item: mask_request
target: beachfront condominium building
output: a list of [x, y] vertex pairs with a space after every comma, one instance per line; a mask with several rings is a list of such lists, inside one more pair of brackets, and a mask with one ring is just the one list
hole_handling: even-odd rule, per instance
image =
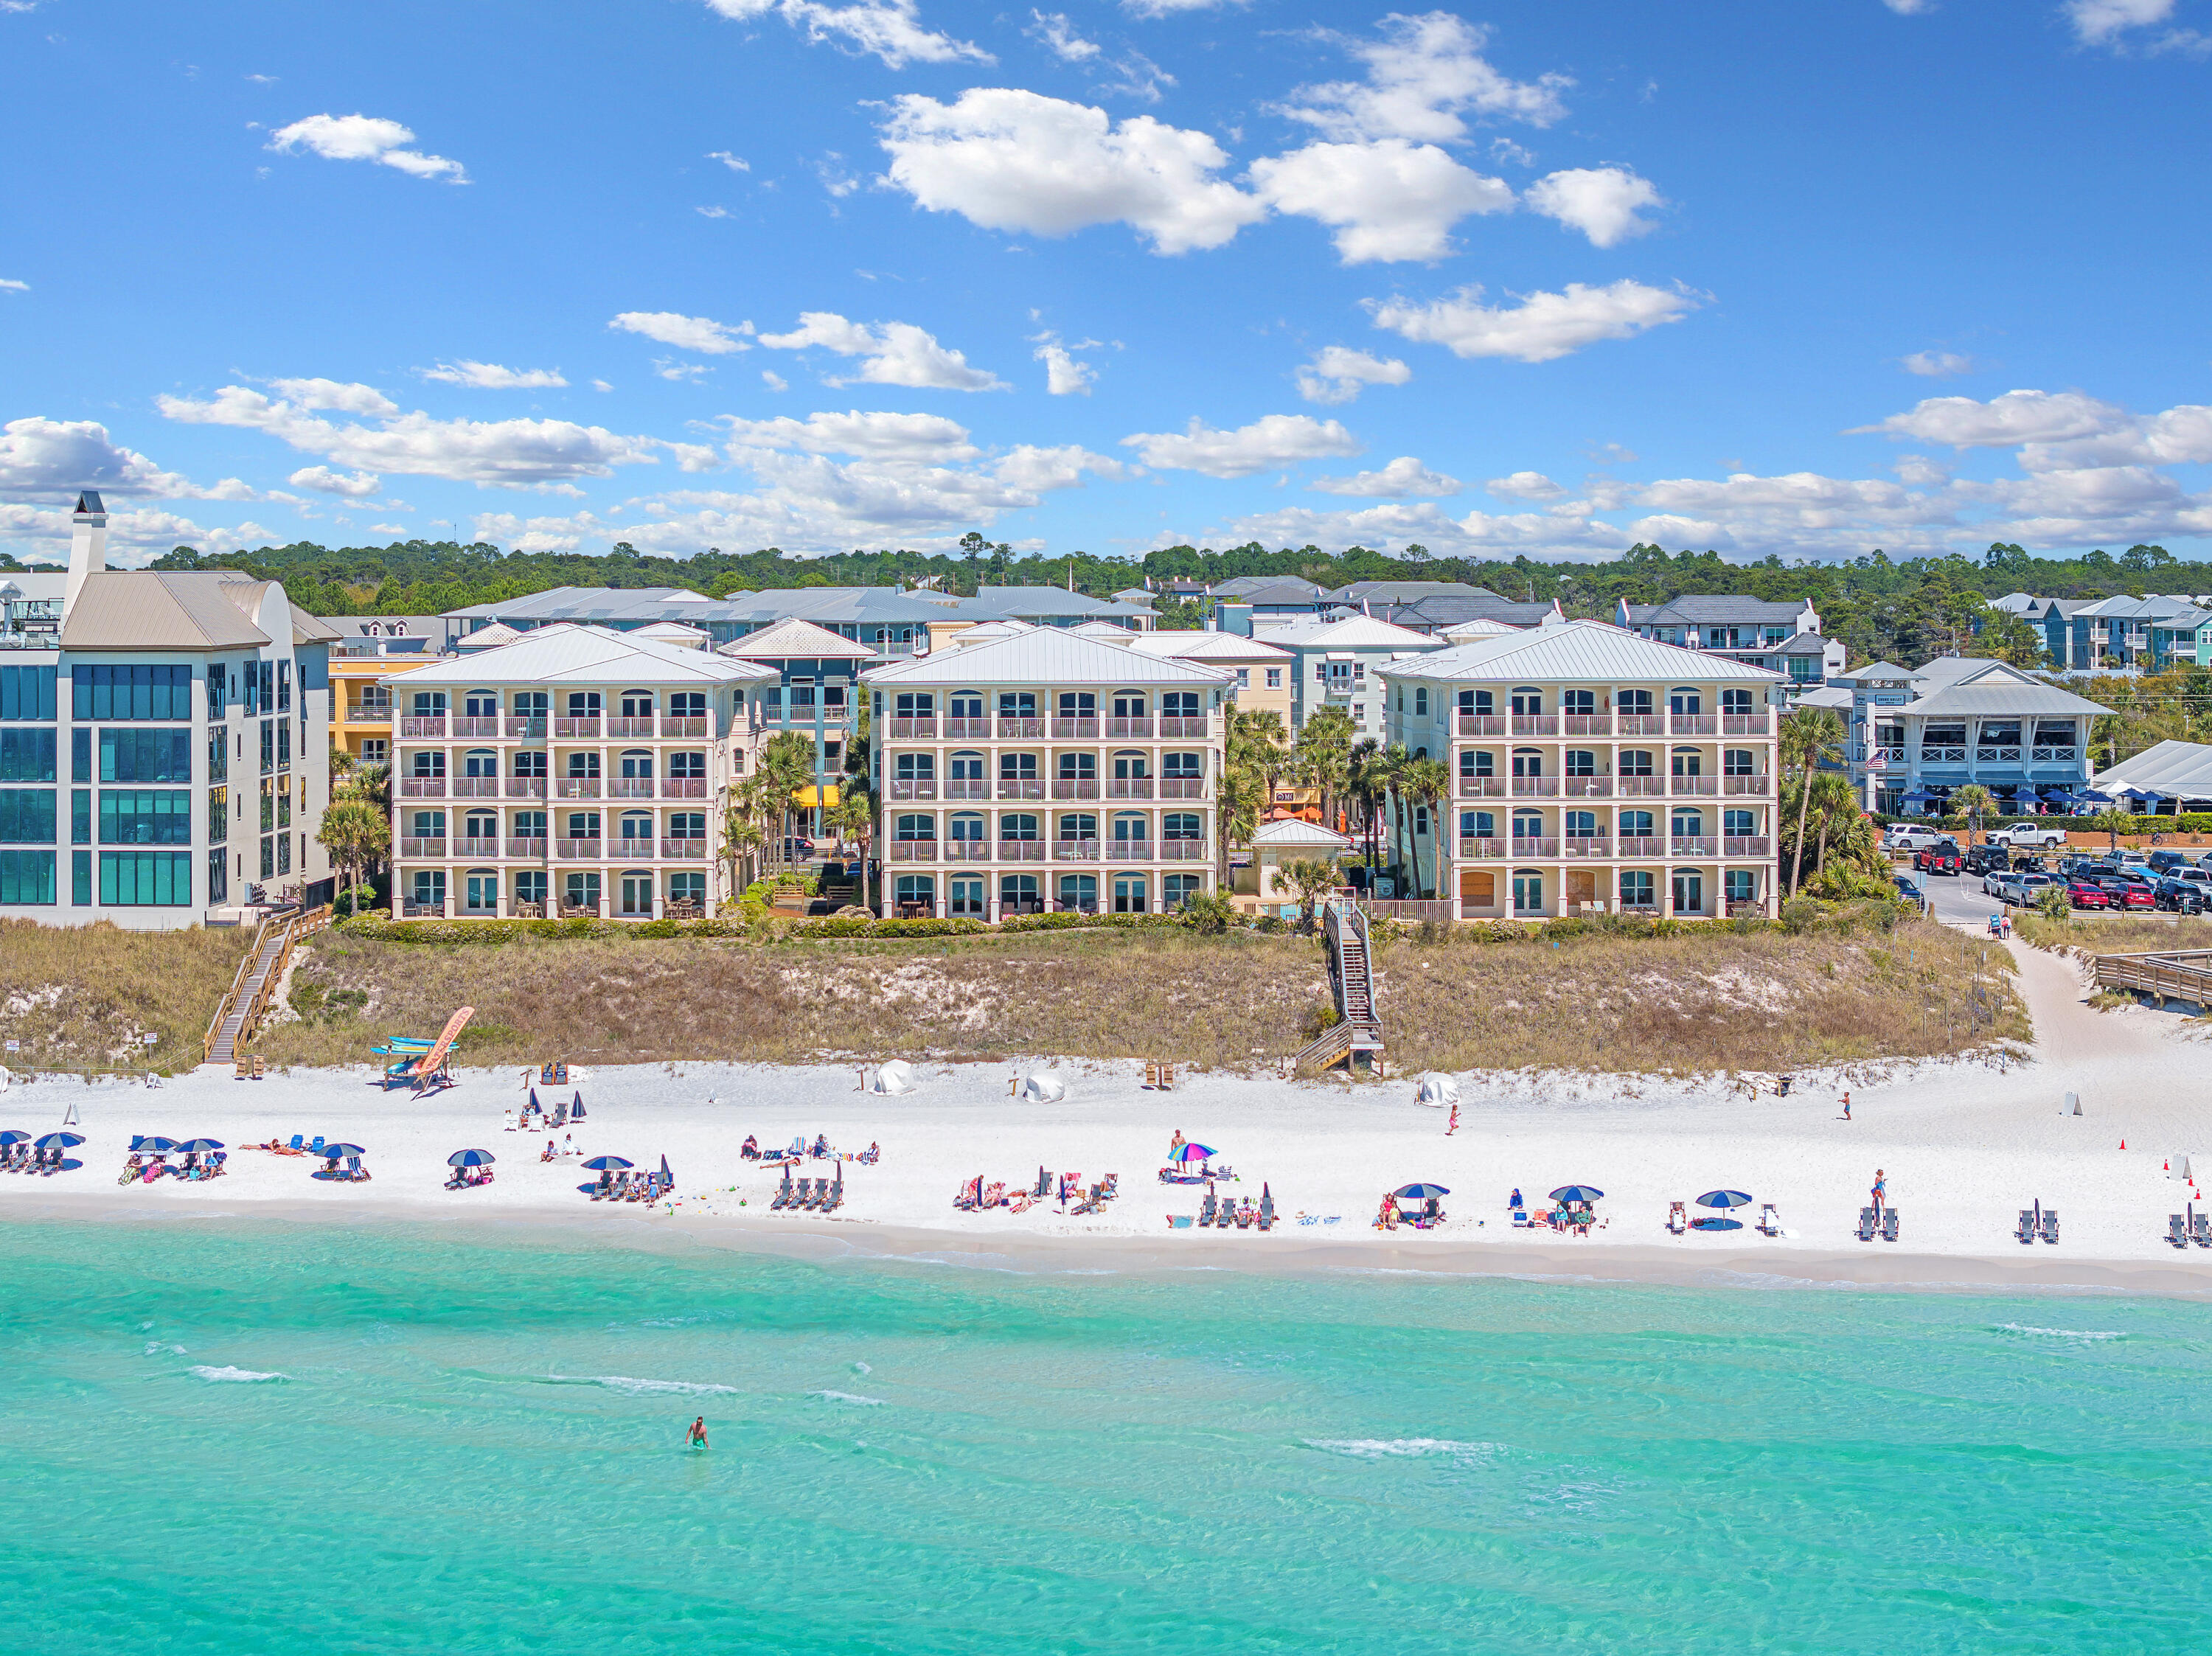
[[1849, 692], [1844, 755], [1844, 767], [1867, 809], [1890, 814], [1940, 813], [1954, 791], [1972, 782], [1988, 789], [2008, 813], [2069, 810], [2090, 777], [2090, 721], [2110, 710], [1996, 660], [1945, 657], [1913, 670], [1880, 661], [1842, 676], [1830, 693]]
[[755, 693], [764, 740], [785, 731], [800, 732], [814, 744], [812, 781], [800, 789], [794, 802], [796, 831], [811, 837], [819, 830], [822, 810], [836, 804], [847, 756], [857, 736], [860, 670], [880, 659], [870, 647], [810, 622], [791, 619], [749, 634], [720, 648], [720, 655], [768, 668], [779, 676]]
[[398, 709], [393, 752], [393, 907], [400, 917], [606, 917], [636, 920], [710, 911], [730, 893], [721, 847], [731, 789], [753, 770], [761, 733], [759, 691], [779, 682], [775, 668], [595, 627], [559, 625], [532, 629], [514, 642], [478, 652], [465, 652], [386, 679]]
[[2141, 597], [2123, 595], [2092, 600], [2065, 600], [2014, 594], [1996, 605], [2018, 615], [2043, 635], [2048, 659], [2061, 670], [2087, 672], [2107, 670], [2159, 671], [2177, 664], [2212, 665], [2212, 611], [2190, 597], [2154, 594]]
[[1291, 727], [1294, 734], [1319, 707], [1340, 707], [1352, 719], [1354, 737], [1379, 736], [1385, 723], [1382, 671], [1397, 660], [1443, 648], [1443, 641], [1360, 614], [1334, 621], [1304, 622], [1259, 629], [1254, 635], [1291, 656]]
[[1414, 756], [1443, 759], [1451, 779], [1446, 798], [1408, 802], [1410, 858], [1399, 885], [1406, 895], [1433, 895], [1463, 919], [1535, 919], [1611, 912], [1702, 918], [1774, 909], [1777, 674], [1720, 656], [1647, 640], [1597, 621], [1575, 621], [1397, 661], [1382, 670], [1389, 692], [1389, 737]]
[[329, 797], [330, 695], [326, 655], [336, 634], [290, 604], [281, 585], [227, 572], [108, 571], [105, 564], [106, 514], [99, 494], [88, 491], [76, 502], [70, 567], [60, 592], [9, 604], [0, 634], [0, 914], [64, 925], [104, 919], [132, 930], [235, 923], [257, 900], [326, 901], [329, 864], [314, 837]]
[[1622, 599], [1616, 604], [1615, 624], [1645, 638], [1705, 651], [1780, 673], [1790, 700], [1820, 688], [1844, 670], [1847, 656], [1843, 643], [1822, 636], [1820, 616], [1808, 600], [1765, 601], [1741, 595], [1685, 595], [1658, 604], [1637, 605]]
[[871, 669], [863, 676], [870, 702], [886, 912], [899, 915], [965, 915], [994, 921], [1011, 914], [1050, 911], [1143, 913], [1170, 910], [1216, 885], [1218, 791], [1231, 673], [1048, 628], [1027, 628], [1000, 638]]

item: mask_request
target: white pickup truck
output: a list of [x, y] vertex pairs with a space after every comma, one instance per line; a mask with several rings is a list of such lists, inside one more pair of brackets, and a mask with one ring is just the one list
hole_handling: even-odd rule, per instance
[[2061, 849], [2069, 844], [2066, 830], [2060, 828], [2020, 825], [1993, 829], [1985, 836], [1989, 844], [2015, 849], [2030, 848], [2041, 850]]

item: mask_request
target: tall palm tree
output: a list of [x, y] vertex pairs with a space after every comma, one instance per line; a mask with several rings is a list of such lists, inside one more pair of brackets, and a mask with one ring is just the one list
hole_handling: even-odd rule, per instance
[[1393, 743], [1386, 746], [1378, 761], [1379, 778], [1389, 795], [1392, 816], [1392, 866], [1404, 877], [1405, 854], [1403, 849], [1406, 796], [1405, 776], [1407, 767], [1412, 761], [1407, 749], [1401, 744]]
[[1832, 773], [1813, 777], [1808, 792], [1818, 816], [1818, 824], [1814, 873], [1816, 877], [1825, 871], [1826, 858], [1832, 834], [1842, 840], [1850, 825], [1863, 815], [1856, 795], [1844, 776]]
[[790, 822], [798, 792], [814, 784], [817, 749], [811, 737], [801, 731], [786, 731], [769, 738], [759, 754], [756, 779], [762, 786], [757, 798], [767, 817], [763, 826], [772, 830], [771, 860], [780, 864], [786, 858]]
[[341, 798], [325, 809], [315, 839], [329, 851], [341, 871], [343, 889], [350, 890], [360, 883], [361, 871], [390, 847], [392, 830], [389, 817], [362, 799]]
[[1336, 804], [1345, 792], [1348, 756], [1354, 731], [1349, 714], [1341, 707], [1324, 705], [1310, 714], [1299, 731], [1295, 751], [1305, 767], [1307, 782], [1319, 791], [1324, 825], [1334, 827]]
[[1951, 811], [1963, 816], [1968, 826], [1970, 849], [1977, 841], [1977, 834], [1983, 816], [1996, 810], [1997, 803], [1993, 794], [1982, 785], [1970, 783], [1954, 791], [1948, 802]]
[[[1443, 809], [1451, 786], [1451, 773], [1441, 760], [1421, 756], [1407, 761], [1402, 773], [1401, 787], [1415, 803], [1426, 807], [1429, 814], [1431, 843], [1437, 848], [1432, 871], [1441, 876], [1441, 846], [1443, 840]], [[1414, 846], [1414, 876], [1417, 893], [1420, 888], [1419, 846]], [[1433, 898], [1437, 894], [1432, 883], [1428, 894]]]
[[1272, 801], [1272, 790], [1258, 769], [1249, 765], [1224, 767], [1217, 786], [1216, 830], [1217, 889], [1226, 894], [1230, 885], [1230, 849], [1232, 840], [1249, 843], [1268, 803]]
[[1794, 768], [1800, 775], [1798, 815], [1792, 860], [1790, 895], [1796, 895], [1802, 868], [1803, 846], [1810, 797], [1809, 779], [1823, 761], [1838, 757], [1844, 733], [1842, 720], [1832, 709], [1801, 707], [1783, 719], [1778, 747], [1786, 773]]
[[1346, 771], [1346, 798], [1356, 810], [1355, 828], [1364, 839], [1367, 849], [1366, 860], [1370, 874], [1377, 859], [1377, 819], [1385, 788], [1380, 774], [1379, 758], [1383, 746], [1376, 737], [1361, 737], [1348, 751]]

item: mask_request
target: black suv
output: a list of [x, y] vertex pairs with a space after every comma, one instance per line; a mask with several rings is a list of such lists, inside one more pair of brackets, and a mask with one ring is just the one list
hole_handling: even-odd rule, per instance
[[2208, 896], [2212, 896], [2204, 883], [2169, 877], [2160, 880], [2154, 889], [2154, 904], [2156, 908], [2190, 915], [2201, 914], [2206, 910]]
[[1991, 872], [2008, 870], [2012, 864], [2005, 847], [1978, 844], [1967, 851], [1965, 857], [1965, 870], [1968, 875], [1984, 876]]

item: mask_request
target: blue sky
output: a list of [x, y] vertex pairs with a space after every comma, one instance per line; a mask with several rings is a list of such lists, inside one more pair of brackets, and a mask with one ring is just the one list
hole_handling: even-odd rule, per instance
[[2203, 298], [2212, 0], [1514, 0], [1453, 12], [1266, 0], [1059, 0], [1066, 9], [878, 0], [701, 0], [164, 7], [100, 0], [0, 0], [0, 118], [11, 164], [0, 205], [0, 548], [54, 556], [76, 487], [106, 490], [118, 562], [167, 549], [472, 536], [533, 549], [937, 547], [973, 527], [1022, 548], [1132, 555], [1178, 540], [1595, 558], [1643, 539], [1754, 558], [2163, 543], [2186, 555], [2212, 535], [2212, 322]]

